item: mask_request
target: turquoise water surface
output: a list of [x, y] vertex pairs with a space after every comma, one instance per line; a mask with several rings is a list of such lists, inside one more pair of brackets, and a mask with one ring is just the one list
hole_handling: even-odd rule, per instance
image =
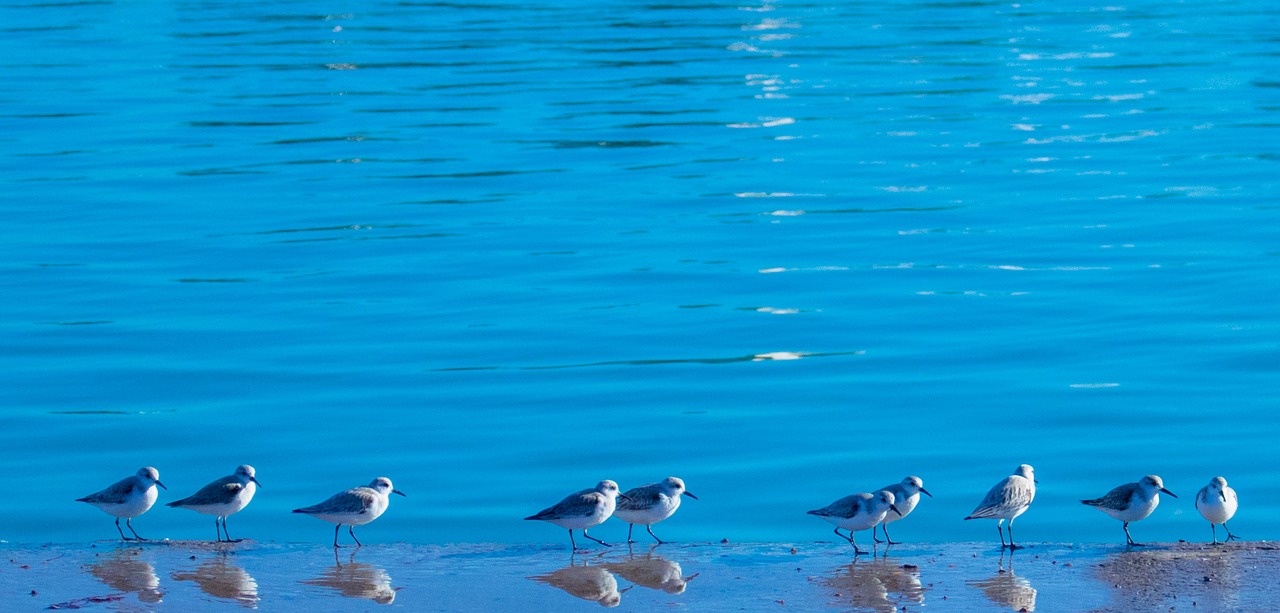
[[[1138, 540], [1208, 539], [1192, 498], [1213, 475], [1226, 475], [1242, 500], [1231, 530], [1249, 539], [1280, 539], [1280, 480], [1275, 473], [1280, 373], [1280, 76], [1279, 5], [1259, 0], [1214, 3], [790, 2], [218, 2], [103, 1], [0, 4], [0, 211], [0, 475], [0, 540], [78, 542], [115, 537], [110, 517], [73, 500], [153, 464], [175, 500], [242, 463], [254, 464], [264, 489], [228, 526], [234, 537], [327, 543], [330, 526], [288, 511], [384, 474], [409, 495], [360, 533], [365, 543], [528, 542], [568, 547], [563, 530], [520, 519], [606, 477], [628, 488], [677, 474], [698, 497], [655, 531], [674, 541], [800, 541], [831, 539], [830, 527], [803, 512], [917, 474], [935, 496], [893, 531], [903, 541], [995, 541], [991, 522], [960, 522], [990, 486], [1023, 462], [1035, 465], [1041, 491], [1018, 525], [1020, 541], [1121, 541], [1120, 525], [1077, 502], [1155, 472], [1176, 495], [1132, 531]], [[208, 538], [209, 518], [158, 506], [133, 524], [146, 537]], [[626, 535], [617, 520], [592, 531], [605, 541]]]

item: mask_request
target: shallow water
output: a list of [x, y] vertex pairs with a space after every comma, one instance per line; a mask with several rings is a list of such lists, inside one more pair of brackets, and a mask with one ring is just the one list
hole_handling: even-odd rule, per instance
[[[830, 534], [803, 511], [916, 474], [934, 494], [893, 535], [913, 542], [994, 539], [989, 522], [960, 522], [990, 485], [1028, 461], [1042, 483], [1035, 507], [1018, 521], [1020, 540], [1120, 541], [1119, 525], [1076, 501], [1154, 472], [1178, 495], [1133, 529], [1139, 541], [1209, 538], [1191, 500], [1218, 473], [1239, 489], [1243, 508], [1231, 528], [1248, 539], [1280, 536], [1280, 485], [1273, 476], [1280, 280], [1276, 39], [1274, 3], [1071, 5], [1040, 3], [601, 3], [566, 0], [537, 3], [372, 3], [290, 2], [92, 2], [0, 4], [0, 177], [6, 223], [0, 231], [0, 474], [5, 491], [39, 493], [0, 499], [0, 540], [82, 542], [114, 535], [108, 516], [72, 500], [153, 464], [175, 500], [247, 461], [265, 486], [251, 506], [228, 522], [233, 536], [327, 543], [329, 526], [287, 511], [384, 474], [409, 495], [362, 533], [366, 542], [562, 542], [563, 530], [519, 519], [605, 477], [627, 488], [679, 474], [699, 497], [656, 531], [670, 540], [798, 541]], [[207, 517], [159, 507], [134, 522], [143, 535], [207, 539]], [[611, 521], [596, 536], [620, 539], [626, 526]]]

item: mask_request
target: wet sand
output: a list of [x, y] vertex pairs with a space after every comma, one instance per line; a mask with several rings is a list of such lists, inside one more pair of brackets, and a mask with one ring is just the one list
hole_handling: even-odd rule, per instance
[[758, 544], [709, 543], [599, 547], [572, 556], [564, 545], [527, 546], [371, 544], [337, 551], [320, 544], [284, 544], [249, 541], [222, 545], [191, 541], [153, 541], [142, 543], [101, 542], [82, 545], [1, 545], [0, 590], [4, 610], [198, 611], [279, 610], [370, 611], [385, 607], [419, 611], [588, 611], [604, 606], [625, 610], [760, 611], [811, 610], [891, 612], [929, 609], [976, 611], [1230, 611], [1272, 610], [1280, 598], [1276, 577], [1280, 548], [1264, 541], [1219, 545], [1179, 543], [1128, 549], [1110, 545], [1035, 544], [1011, 554], [987, 543], [897, 545], [876, 555], [853, 556], [846, 543]]

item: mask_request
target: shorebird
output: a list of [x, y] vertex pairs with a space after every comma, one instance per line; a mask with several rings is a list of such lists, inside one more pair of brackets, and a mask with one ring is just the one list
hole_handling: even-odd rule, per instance
[[1131, 538], [1128, 527], [1130, 522], [1140, 520], [1149, 516], [1159, 504], [1159, 493], [1164, 493], [1176, 498], [1175, 494], [1164, 488], [1161, 478], [1155, 475], [1147, 475], [1137, 482], [1124, 484], [1113, 489], [1101, 498], [1080, 501], [1086, 505], [1091, 506], [1122, 522], [1128, 546], [1142, 546]]
[[392, 493], [405, 496], [404, 492], [394, 489], [391, 480], [385, 477], [378, 477], [367, 486], [352, 488], [339, 493], [318, 504], [293, 510], [293, 513], [307, 514], [322, 520], [335, 523], [334, 547], [338, 548], [338, 532], [342, 524], [348, 525], [350, 534], [358, 547], [363, 545], [354, 534], [354, 526], [368, 524], [385, 512], [389, 505], [389, 495]]
[[[1012, 526], [1014, 519], [1024, 513], [1029, 507], [1035, 496], [1037, 482], [1034, 477], [1034, 469], [1030, 465], [1022, 464], [1012, 474], [994, 485], [979, 504], [965, 520], [984, 518], [998, 519], [997, 527], [1002, 543], [1002, 548], [1017, 549], [1012, 534]], [[1002, 526], [1006, 519], [1009, 523], [1009, 543], [1005, 544]]]
[[682, 494], [696, 500], [697, 496], [686, 490], [684, 482], [678, 477], [669, 477], [661, 482], [647, 485], [629, 490], [622, 495], [623, 499], [617, 503], [613, 515], [629, 523], [627, 543], [633, 543], [632, 532], [635, 524], [644, 525], [651, 536], [660, 544], [665, 543], [652, 532], [651, 526], [672, 516], [680, 506]]
[[[919, 502], [921, 493], [933, 497], [924, 487], [921, 478], [914, 476], [908, 476], [898, 483], [880, 489], [888, 491], [894, 495], [895, 505], [900, 514], [887, 514], [880, 524], [885, 536], [888, 545], [900, 543], [891, 539], [887, 530], [887, 524], [904, 518], [912, 512]], [[873, 540], [880, 542], [876, 537], [873, 529]]]
[[168, 503], [166, 506], [187, 509], [215, 517], [216, 541], [221, 542], [224, 532], [227, 542], [233, 542], [226, 527], [226, 517], [240, 511], [248, 505], [260, 484], [255, 477], [255, 469], [247, 464], [237, 467], [232, 475], [220, 478], [206, 485], [191, 496]]
[[[808, 514], [815, 515], [835, 525], [835, 533], [849, 542], [855, 548], [855, 554], [867, 553], [859, 550], [854, 540], [854, 532], [874, 527], [884, 519], [889, 511], [902, 515], [895, 504], [895, 497], [893, 493], [882, 490], [874, 493], [859, 493], [844, 497], [823, 508], [807, 511]], [[840, 532], [841, 527], [850, 532], [847, 537]]]
[[588, 535], [586, 530], [602, 523], [612, 515], [615, 510], [617, 498], [626, 496], [619, 493], [618, 485], [613, 480], [603, 480], [593, 488], [582, 490], [566, 497], [556, 504], [524, 519], [531, 520], [547, 521], [568, 530], [573, 550], [578, 551], [573, 535], [573, 530], [580, 530], [583, 536], [604, 546], [612, 545]]
[[110, 515], [116, 517], [115, 524], [122, 540], [135, 540], [125, 536], [119, 525], [119, 519], [124, 518], [136, 540], [147, 540], [138, 535], [131, 525], [131, 519], [144, 513], [152, 507], [158, 496], [156, 486], [167, 489], [159, 480], [158, 471], [152, 467], [143, 467], [134, 474], [98, 492], [75, 500], [90, 504]]
[[1237, 495], [1234, 489], [1228, 486], [1225, 478], [1219, 476], [1212, 479], [1209, 484], [1199, 491], [1196, 500], [1196, 508], [1203, 517], [1210, 522], [1213, 533], [1213, 542], [1217, 544], [1216, 531], [1216, 525], [1221, 524], [1227, 532], [1227, 542], [1239, 538], [1231, 533], [1226, 524], [1234, 515], [1238, 507]]

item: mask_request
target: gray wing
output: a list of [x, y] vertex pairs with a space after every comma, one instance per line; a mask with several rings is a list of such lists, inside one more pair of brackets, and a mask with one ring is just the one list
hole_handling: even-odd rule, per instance
[[368, 487], [360, 487], [341, 492], [318, 504], [298, 509], [293, 512], [314, 514], [321, 513], [360, 513], [370, 507], [376, 495]]
[[1003, 514], [1009, 510], [1030, 505], [1033, 496], [1032, 491], [1023, 484], [1024, 479], [1020, 478], [1016, 479], [1010, 476], [993, 486], [968, 518], [987, 518]]
[[628, 491], [623, 495], [627, 498], [619, 498], [617, 502], [617, 508], [625, 510], [635, 510], [639, 511], [648, 509], [658, 505], [660, 502], [662, 488], [656, 484], [639, 487]]
[[867, 497], [861, 494], [854, 494], [840, 499], [821, 509], [810, 511], [807, 513], [821, 516], [825, 516], [847, 518], [853, 517], [866, 508], [867, 502]]
[[895, 498], [895, 501], [902, 501], [908, 496], [905, 488], [899, 482], [876, 490], [877, 491], [887, 491], [893, 494]]
[[589, 489], [570, 495], [555, 505], [543, 510], [537, 514], [526, 518], [540, 520], [587, 516], [594, 513], [603, 496], [593, 489]]
[[234, 477], [229, 476], [217, 480], [205, 486], [191, 496], [166, 504], [171, 507], [186, 506], [198, 506], [216, 504], [223, 504], [231, 501], [237, 493], [245, 487]]
[[1136, 483], [1129, 483], [1114, 488], [1101, 498], [1083, 501], [1082, 502], [1090, 506], [1101, 507], [1116, 510], [1124, 510], [1128, 509], [1132, 502], [1133, 498], [1140, 490], [1140, 486]]
[[136, 479], [131, 476], [115, 483], [108, 487], [100, 491], [78, 499], [78, 501], [93, 503], [122, 504], [126, 502], [130, 492], [134, 490], [136, 486]]

